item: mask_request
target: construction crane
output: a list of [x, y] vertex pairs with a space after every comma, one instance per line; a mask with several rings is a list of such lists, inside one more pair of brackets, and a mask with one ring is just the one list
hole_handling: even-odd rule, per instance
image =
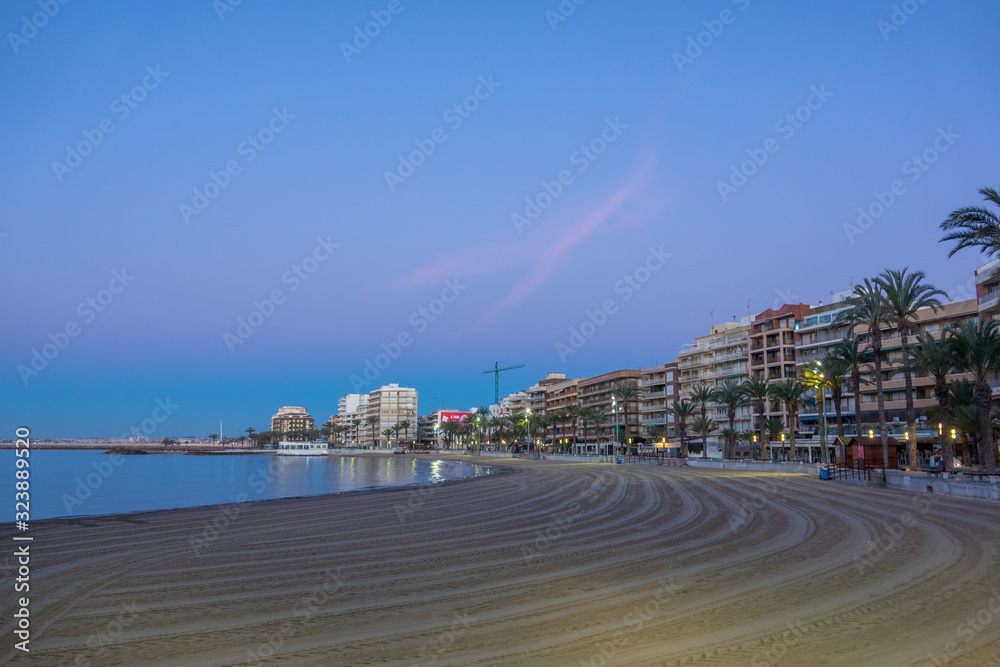
[[510, 366], [502, 368], [499, 367], [499, 362], [495, 362], [495, 368], [491, 370], [483, 371], [483, 374], [495, 374], [495, 399], [494, 404], [499, 404], [499, 375], [501, 372], [524, 367], [524, 364]]

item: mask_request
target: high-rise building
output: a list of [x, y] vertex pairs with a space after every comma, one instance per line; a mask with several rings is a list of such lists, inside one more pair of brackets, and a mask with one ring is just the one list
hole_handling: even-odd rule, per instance
[[[566, 414], [566, 410], [571, 406], [579, 406], [577, 387], [579, 379], [562, 379], [546, 386], [545, 414], [550, 417], [556, 417]], [[550, 441], [555, 440], [558, 445], [569, 445], [575, 442], [578, 436], [578, 423], [574, 418], [548, 425], [546, 434]]]
[[[402, 387], [392, 382], [368, 393], [367, 402], [364, 407], [364, 420], [361, 427], [365, 442], [390, 444], [381, 433], [385, 430], [405, 421], [411, 422], [406, 434], [401, 432], [399, 437], [404, 440], [413, 438], [417, 429], [417, 389]], [[374, 417], [378, 418], [372, 424], [367, 420]]]
[[[578, 381], [577, 388], [579, 404], [584, 408], [596, 408], [604, 414], [605, 420], [602, 424], [585, 423], [580, 430], [582, 437], [590, 443], [587, 447], [591, 453], [596, 453], [596, 448], [593, 443], [602, 440], [614, 440], [616, 435], [620, 433], [621, 441], [627, 443], [638, 443], [641, 436], [640, 430], [639, 409], [641, 394], [637, 387], [641, 378], [639, 369], [625, 369], [607, 373]], [[633, 382], [637, 388], [636, 397], [623, 406], [614, 399], [613, 394], [618, 385]]]
[[646, 442], [658, 442], [664, 438], [672, 440], [679, 436], [673, 414], [668, 410], [673, 401], [678, 399], [680, 386], [677, 360], [668, 363], [640, 369], [639, 389], [643, 395], [639, 405], [642, 436]]
[[[316, 429], [314, 418], [302, 406], [283, 406], [271, 419], [271, 432], [278, 434], [288, 434]], [[305, 436], [297, 433], [297, 435], [282, 435], [281, 439], [305, 441], [309, 439]]]
[[338, 413], [332, 419], [335, 424], [343, 425], [347, 429], [340, 437], [341, 441], [347, 444], [356, 446], [361, 444], [363, 437], [364, 420], [368, 394], [360, 394], [354, 393], [341, 397], [338, 402]]

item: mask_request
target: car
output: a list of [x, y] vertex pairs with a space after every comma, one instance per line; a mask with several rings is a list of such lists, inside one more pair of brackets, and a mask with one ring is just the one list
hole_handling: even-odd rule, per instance
[[393, 449], [393, 453], [396, 454], [405, 454], [409, 453], [409, 450], [405, 447], [397, 447]]

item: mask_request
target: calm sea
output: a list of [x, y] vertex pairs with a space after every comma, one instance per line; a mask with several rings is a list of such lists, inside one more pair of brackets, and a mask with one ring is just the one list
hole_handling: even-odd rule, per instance
[[[239, 497], [259, 500], [328, 494], [374, 488], [435, 483], [493, 473], [489, 467], [455, 462], [384, 456], [330, 456], [302, 457], [263, 455], [204, 455], [161, 454], [114, 456], [94, 451], [34, 450], [30, 453], [30, 515], [32, 520], [65, 516], [85, 515], [89, 516], [236, 502]], [[1, 450], [0, 491], [6, 503], [1, 522], [13, 521], [15, 458], [14, 450]]]

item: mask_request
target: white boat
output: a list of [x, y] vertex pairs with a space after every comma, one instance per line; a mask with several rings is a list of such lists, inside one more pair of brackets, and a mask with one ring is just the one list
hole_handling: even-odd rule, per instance
[[330, 452], [327, 443], [323, 442], [296, 442], [280, 441], [276, 447], [276, 455], [304, 456], [315, 456], [326, 455]]

